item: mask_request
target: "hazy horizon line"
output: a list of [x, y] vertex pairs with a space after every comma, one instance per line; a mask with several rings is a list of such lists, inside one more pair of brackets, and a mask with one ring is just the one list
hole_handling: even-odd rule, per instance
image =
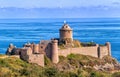
[[1, 19], [110, 19], [108, 18], [113, 19], [119, 19], [120, 17], [83, 17], [79, 18], [81, 17], [77, 18], [73, 17], [64, 18], [60, 17], [62, 18], [57, 17], [55, 18], [50, 17], [52, 18], [47, 17], [49, 18], [45, 17], [43, 18], [0, 18]]

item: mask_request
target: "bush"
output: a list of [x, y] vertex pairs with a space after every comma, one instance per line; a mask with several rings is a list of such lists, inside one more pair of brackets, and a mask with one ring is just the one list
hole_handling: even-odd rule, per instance
[[78, 75], [77, 74], [73, 72], [69, 72], [70, 77], [78, 77]]
[[67, 59], [63, 56], [59, 56], [59, 60], [60, 62], [65, 60]]
[[66, 57], [69, 59], [75, 59], [76, 57], [76, 55], [75, 54], [71, 54]]
[[103, 73], [103, 72], [93, 71], [95, 72], [91, 72], [90, 77], [111, 77], [109, 73], [109, 75]]
[[112, 76], [113, 77], [120, 77], [120, 72], [115, 72], [117, 73], [113, 73]]
[[50, 59], [46, 56], [44, 56], [44, 62], [46, 66], [52, 66], [52, 63]]
[[58, 72], [58, 70], [57, 69], [53, 67], [54, 68], [49, 68], [45, 69], [44, 75], [46, 75], [48, 77], [55, 77]]
[[9, 67], [8, 61], [4, 59], [0, 59], [0, 65], [4, 67]]
[[89, 76], [88, 72], [82, 69], [78, 69], [77, 74], [78, 72], [78, 77], [89, 77]]

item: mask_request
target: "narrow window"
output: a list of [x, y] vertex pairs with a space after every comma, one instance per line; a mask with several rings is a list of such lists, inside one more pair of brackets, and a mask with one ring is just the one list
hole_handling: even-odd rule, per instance
[[40, 47], [43, 48], [43, 46]]

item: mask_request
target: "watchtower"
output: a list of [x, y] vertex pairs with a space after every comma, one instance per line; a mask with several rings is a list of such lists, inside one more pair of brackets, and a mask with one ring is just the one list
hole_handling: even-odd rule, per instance
[[58, 51], [58, 40], [53, 40], [55, 39], [51, 40], [51, 59], [53, 63], [58, 63], [59, 62]]
[[39, 44], [34, 44], [33, 47], [33, 53], [37, 53], [35, 54], [39, 53]]
[[73, 31], [70, 27], [65, 21], [64, 24], [60, 30], [59, 29], [60, 33], [60, 41], [65, 41], [65, 43], [71, 43], [73, 41], [73, 37], [72, 32]]

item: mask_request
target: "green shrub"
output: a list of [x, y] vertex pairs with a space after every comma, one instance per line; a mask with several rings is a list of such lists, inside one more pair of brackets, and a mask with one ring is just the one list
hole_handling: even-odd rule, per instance
[[81, 68], [77, 70], [78, 77], [89, 77], [89, 73], [83, 69]]
[[116, 72], [112, 74], [112, 77], [120, 77], [120, 72]]
[[75, 59], [76, 57], [76, 55], [75, 54], [71, 54], [66, 57], [69, 59]]
[[1, 54], [0, 53], [0, 57], [6, 56], [7, 55]]
[[77, 74], [73, 72], [69, 72], [70, 77], [78, 77], [78, 75]]
[[50, 59], [46, 56], [44, 56], [44, 60], [45, 66], [52, 66], [52, 63]]
[[57, 69], [53, 67], [54, 68], [49, 68], [45, 69], [44, 75], [46, 75], [48, 77], [55, 77], [58, 72], [58, 70]]
[[92, 72], [90, 75], [90, 77], [97, 77], [96, 73]]
[[4, 67], [9, 67], [9, 63], [8, 65], [9, 62], [5, 59], [0, 59], [0, 65]]
[[67, 59], [63, 56], [59, 56], [59, 60], [60, 62], [65, 60]]
[[106, 74], [102, 72], [96, 71], [90, 73], [90, 77], [111, 77], [109, 73], [108, 75], [106, 72]]

